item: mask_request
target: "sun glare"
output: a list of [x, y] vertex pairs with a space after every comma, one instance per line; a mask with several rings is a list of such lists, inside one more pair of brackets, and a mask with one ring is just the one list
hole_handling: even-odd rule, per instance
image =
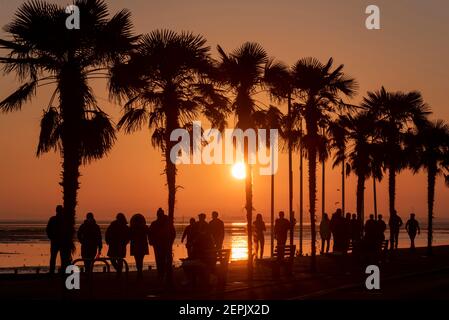
[[233, 177], [237, 179], [241, 180], [245, 179], [246, 175], [246, 171], [244, 163], [240, 162], [239, 163], [235, 163], [232, 167], [231, 172]]

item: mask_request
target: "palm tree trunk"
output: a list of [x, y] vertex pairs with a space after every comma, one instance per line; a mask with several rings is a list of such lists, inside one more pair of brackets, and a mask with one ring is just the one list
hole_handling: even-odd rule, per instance
[[427, 189], [428, 187], [428, 199], [427, 203], [428, 207], [428, 226], [427, 247], [427, 254], [431, 256], [433, 252], [432, 248], [433, 232], [433, 211], [435, 191], [436, 169], [434, 166], [430, 166], [428, 170], [428, 177], [427, 175], [428, 184]]
[[64, 238], [61, 251], [61, 267], [63, 271], [71, 263], [71, 256], [75, 247], [73, 241], [75, 230], [75, 224], [77, 200], [77, 194], [79, 187], [79, 179], [80, 175], [79, 168], [81, 164], [81, 158], [80, 149], [81, 145], [80, 136], [80, 123], [84, 115], [84, 95], [81, 91], [84, 86], [82, 85], [83, 78], [78, 68], [73, 66], [65, 68], [59, 75], [59, 84], [61, 111], [61, 115], [63, 123], [62, 127], [61, 138], [63, 158], [62, 165], [62, 178], [61, 185], [63, 189], [64, 222]]
[[274, 183], [275, 183], [274, 178], [274, 173], [272, 173], [271, 178], [271, 208], [270, 213], [271, 223], [270, 242], [271, 246], [270, 247], [270, 251], [271, 255], [269, 256], [273, 257], [274, 251], [274, 186], [275, 188]]
[[[292, 141], [291, 132], [289, 132], [288, 143], [288, 155], [289, 177], [289, 208], [290, 230], [290, 244], [292, 247], [293, 243], [293, 232], [294, 228], [293, 221], [293, 180], [292, 157]], [[288, 96], [288, 109], [289, 125], [289, 129], [290, 131], [292, 125], [291, 112], [291, 93], [289, 93]]]
[[374, 200], [373, 198], [374, 206], [374, 211], [375, 219], [377, 220], [378, 213], [377, 208], [377, 198], [376, 183], [376, 179], [373, 175], [373, 194]]
[[322, 217], [324, 216], [325, 210], [325, 161], [323, 158], [321, 165], [322, 163]]
[[252, 282], [253, 276], [253, 260], [252, 237], [252, 211], [253, 207], [252, 200], [252, 167], [249, 163], [249, 152], [248, 143], [245, 139], [244, 150], [244, 158], [246, 169], [245, 191], [246, 195], [246, 205], [245, 205], [247, 217], [247, 232], [248, 254], [248, 281]]
[[311, 229], [311, 271], [314, 272], [316, 271], [316, 225], [315, 221], [316, 205], [316, 150], [313, 145], [309, 150], [308, 161], [309, 169], [308, 167], [309, 175], [309, 206]]
[[345, 159], [342, 160], [341, 181], [342, 194], [341, 192], [342, 199], [341, 202], [342, 212], [345, 213]]
[[357, 207], [357, 214], [359, 221], [363, 224], [365, 220], [364, 213], [364, 196], [365, 182], [365, 178], [363, 174], [359, 174], [361, 175], [358, 175], [357, 186], [357, 196], [356, 194], [357, 200], [356, 199]]
[[[301, 140], [300, 151], [300, 163], [299, 167], [300, 183], [299, 187], [300, 191], [299, 200], [300, 200], [299, 227], [299, 255], [302, 256], [303, 254], [303, 161], [302, 146], [302, 142]], [[301, 120], [301, 125], [300, 123], [301, 128], [300, 129], [302, 133], [302, 118]]]
[[395, 181], [396, 175], [396, 170], [394, 165], [392, 164], [390, 164], [389, 171], [389, 208], [390, 216], [392, 216], [395, 210], [395, 191], [396, 179]]

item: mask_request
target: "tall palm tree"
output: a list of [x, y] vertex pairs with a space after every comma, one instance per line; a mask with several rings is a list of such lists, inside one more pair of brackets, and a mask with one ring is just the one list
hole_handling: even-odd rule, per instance
[[[269, 81], [266, 75], [271, 73], [270, 69], [274, 70], [278, 68], [278, 64], [273, 64], [266, 52], [260, 45], [256, 43], [246, 42], [238, 48], [227, 54], [220, 45], [217, 47], [220, 57], [218, 67], [222, 78], [221, 81], [229, 90], [232, 96], [231, 110], [235, 115], [237, 119], [236, 127], [244, 130], [256, 128], [254, 115], [257, 110], [262, 109], [258, 106], [255, 95], [268, 88]], [[253, 209], [252, 180], [252, 169], [248, 160], [249, 156], [247, 141], [244, 142], [244, 159], [246, 167], [246, 178], [245, 185], [246, 201], [245, 205], [247, 217], [248, 247], [248, 279], [252, 280], [253, 272], [253, 268], [251, 256], [252, 252], [252, 213]]]
[[330, 137], [330, 149], [335, 150], [334, 157], [334, 161], [331, 168], [335, 168], [337, 165], [341, 165], [341, 207], [343, 214], [345, 211], [345, 169], [347, 164], [346, 161], [346, 148], [348, 137], [348, 132], [345, 126], [343, 117], [339, 116], [334, 120], [329, 122], [327, 130], [328, 134]]
[[378, 121], [378, 128], [383, 139], [385, 153], [389, 155], [386, 159], [385, 166], [388, 170], [389, 198], [389, 206], [390, 216], [395, 210], [396, 174], [406, 167], [406, 161], [403, 150], [403, 143], [404, 133], [409, 129], [421, 124], [426, 121], [426, 117], [430, 114], [428, 106], [424, 102], [420, 93], [416, 91], [406, 93], [400, 92], [389, 92], [383, 87], [378, 91], [372, 92], [368, 92], [361, 105], [365, 109], [369, 110]]
[[356, 93], [357, 85], [354, 79], [348, 77], [342, 72], [343, 64], [332, 70], [333, 64], [333, 60], [331, 57], [326, 64], [323, 64], [315, 58], [302, 58], [293, 67], [293, 86], [297, 91], [298, 105], [305, 120], [306, 126], [306, 132], [303, 140], [308, 161], [309, 179], [309, 209], [311, 225], [311, 239], [312, 243], [311, 250], [311, 267], [312, 271], [316, 271], [316, 220], [315, 216], [316, 212], [316, 165], [317, 157], [324, 148], [323, 147], [325, 140], [319, 132], [319, 124], [328, 122], [331, 115], [338, 109], [345, 105], [339, 96], [351, 97]]
[[381, 145], [373, 128], [375, 125], [375, 120], [373, 116], [365, 111], [366, 112], [360, 112], [354, 116], [349, 115], [342, 118], [342, 122], [347, 129], [349, 145], [348, 155], [347, 155], [350, 166], [348, 167], [347, 174], [350, 174], [353, 170], [357, 178], [356, 205], [357, 215], [360, 222], [363, 223], [364, 219], [364, 199], [365, 181], [373, 174], [377, 175], [375, 167], [377, 169], [378, 158], [382, 153]]
[[214, 127], [224, 128], [227, 100], [209, 79], [213, 71], [213, 64], [210, 55], [210, 47], [206, 46], [206, 41], [202, 36], [189, 33], [178, 33], [168, 30], [157, 30], [142, 36], [135, 51], [131, 55], [129, 61], [117, 64], [112, 69], [111, 84], [111, 91], [127, 101], [124, 106], [124, 113], [118, 124], [119, 130], [123, 128], [127, 134], [140, 130], [143, 126], [148, 127], [152, 130], [151, 142], [153, 146], [162, 151], [165, 162], [165, 172], [168, 189], [168, 214], [170, 221], [174, 222], [175, 200], [177, 188], [176, 181], [177, 170], [175, 160], [170, 157], [171, 150], [178, 141], [171, 141], [170, 136], [174, 130], [182, 128], [191, 129], [193, 121], [198, 119], [202, 115], [209, 119]]
[[[254, 116], [257, 127], [267, 130], [274, 129], [278, 130], [279, 136], [282, 140], [284, 138], [283, 127], [285, 117], [281, 111], [276, 107], [270, 106], [268, 110], [260, 110], [255, 112]], [[275, 174], [274, 171], [271, 175], [270, 210], [271, 231], [270, 238], [270, 251], [272, 257], [274, 250], [274, 210], [275, 178]], [[269, 135], [266, 140], [266, 144], [268, 148], [271, 148], [273, 142], [269, 140]], [[278, 152], [279, 148], [275, 150], [270, 150], [272, 155], [276, 152]], [[272, 157], [271, 161], [273, 162], [274, 158]]]
[[108, 8], [105, 2], [100, 0], [77, 0], [73, 2], [79, 8], [82, 26], [78, 31], [65, 28], [66, 13], [64, 7], [42, 1], [29, 1], [20, 6], [13, 19], [5, 28], [6, 33], [11, 39], [0, 39], [0, 48], [8, 52], [0, 58], [5, 73], [15, 73], [24, 84], [0, 103], [0, 110], [4, 112], [17, 111], [36, 94], [39, 88], [49, 85], [54, 85], [55, 89], [41, 120], [41, 129], [37, 151], [38, 156], [51, 150], [58, 150], [62, 158], [62, 175], [63, 202], [67, 224], [65, 252], [62, 263], [63, 268], [70, 261], [70, 249], [73, 249], [73, 238], [77, 197], [79, 187], [80, 165], [102, 157], [110, 150], [115, 140], [115, 132], [107, 114], [102, 111], [98, 105], [92, 89], [89, 84], [90, 79], [107, 77], [106, 71], [113, 61], [122, 59], [128, 53], [136, 39], [133, 35], [129, 11], [123, 10], [108, 19]]
[[414, 132], [408, 134], [406, 141], [407, 143], [406, 151], [412, 161], [408, 162], [415, 173], [422, 169], [427, 171], [427, 186], [428, 224], [428, 236], [427, 251], [430, 256], [432, 253], [433, 224], [433, 212], [435, 192], [435, 183], [438, 176], [445, 173], [445, 178], [446, 184], [449, 188], [449, 125], [442, 120], [434, 121], [419, 126]]

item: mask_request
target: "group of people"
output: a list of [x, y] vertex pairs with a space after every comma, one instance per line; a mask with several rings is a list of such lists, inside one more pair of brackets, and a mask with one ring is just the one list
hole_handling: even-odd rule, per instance
[[[108, 227], [105, 234], [105, 241], [108, 246], [107, 255], [110, 259], [119, 276], [123, 266], [123, 260], [126, 256], [128, 243], [130, 246], [130, 253], [135, 259], [136, 266], [138, 277], [142, 277], [144, 256], [149, 254], [149, 245], [153, 246], [158, 274], [160, 278], [164, 278], [171, 279], [172, 263], [172, 247], [176, 234], [175, 228], [162, 208], [158, 208], [156, 215], [156, 219], [148, 227], [145, 217], [141, 214], [137, 213], [131, 217], [129, 225], [124, 213], [118, 213], [115, 220]], [[95, 220], [93, 213], [89, 212], [77, 232], [77, 237], [81, 245], [81, 256], [84, 260], [87, 273], [91, 270], [93, 260], [101, 255], [102, 248], [103, 244], [101, 230]], [[63, 258], [63, 253], [60, 233], [64, 232], [63, 226], [64, 222], [62, 206], [57, 206], [55, 216], [51, 217], [47, 226], [47, 234], [51, 242], [50, 273], [54, 273], [57, 253], [60, 252], [62, 262]]]
[[[320, 224], [321, 250], [322, 254], [329, 252], [330, 242], [331, 237], [333, 237], [333, 252], [347, 252], [351, 246], [357, 249], [362, 243], [365, 249], [374, 251], [380, 249], [385, 239], [385, 233], [387, 226], [380, 213], [376, 220], [373, 214], [370, 215], [364, 226], [355, 214], [348, 213], [344, 217], [341, 209], [337, 209], [330, 219], [326, 213], [324, 213]], [[403, 222], [395, 210], [390, 217], [388, 224], [390, 232], [390, 248], [394, 250], [398, 249], [399, 235]], [[411, 249], [414, 250], [415, 246], [414, 242], [416, 235], [420, 233], [420, 228], [413, 212], [406, 224], [405, 228], [411, 240]]]

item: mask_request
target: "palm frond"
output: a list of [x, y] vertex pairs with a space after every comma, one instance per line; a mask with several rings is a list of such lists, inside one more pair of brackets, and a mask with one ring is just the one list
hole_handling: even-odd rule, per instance
[[41, 155], [48, 152], [53, 149], [56, 150], [58, 147], [58, 143], [60, 138], [61, 128], [61, 121], [60, 116], [56, 108], [50, 107], [49, 109], [44, 111], [41, 121], [40, 126], [40, 132], [38, 145], [37, 150], [37, 156]]
[[23, 104], [28, 101], [35, 95], [38, 82], [37, 80], [31, 80], [21, 86], [14, 92], [2, 101], [0, 103], [0, 111], [5, 112], [17, 111], [20, 110]]

